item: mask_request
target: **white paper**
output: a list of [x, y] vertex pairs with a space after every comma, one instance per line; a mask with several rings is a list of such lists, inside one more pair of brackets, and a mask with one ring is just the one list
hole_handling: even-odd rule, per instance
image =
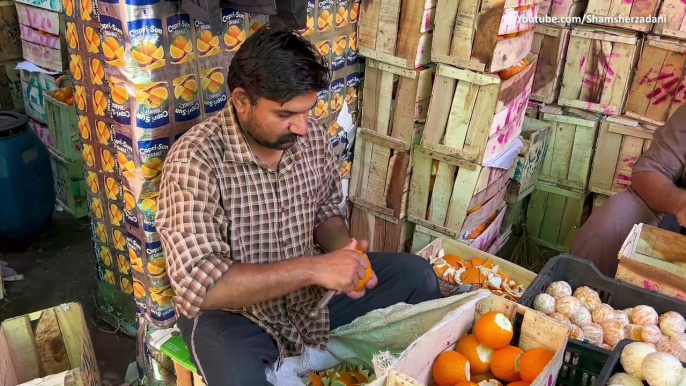
[[494, 168], [509, 169], [515, 160], [524, 144], [518, 136], [499, 156], [484, 163], [484, 166]]
[[347, 103], [343, 103], [342, 108], [338, 115], [337, 120], [338, 125], [347, 132], [354, 124], [352, 114], [350, 114]]
[[32, 72], [36, 72], [43, 73], [49, 75], [53, 75], [60, 74], [60, 72], [58, 71], [51, 71], [45, 70], [39, 67], [31, 62], [27, 61], [23, 61], [23, 62], [18, 63], [15, 68], [17, 70], [24, 70]]

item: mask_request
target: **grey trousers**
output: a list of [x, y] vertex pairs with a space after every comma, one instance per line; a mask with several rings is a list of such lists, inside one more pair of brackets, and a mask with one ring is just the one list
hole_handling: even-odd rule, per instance
[[630, 187], [625, 191], [609, 198], [598, 208], [594, 208], [588, 220], [580, 229], [577, 234], [571, 251], [573, 255], [593, 262], [604, 275], [614, 278], [618, 265], [618, 252], [635, 224], [643, 223], [669, 230], [679, 232], [680, 228], [675, 217], [654, 212], [646, 204]]
[[[272, 386], [266, 379], [265, 370], [277, 360], [278, 352], [276, 344], [268, 333], [241, 315], [222, 311], [210, 311], [190, 320], [181, 316], [177, 321], [184, 340], [190, 351], [192, 361], [208, 386]], [[378, 279], [378, 284], [374, 289], [368, 290], [364, 297], [358, 300], [353, 300], [344, 295], [335, 296], [329, 304], [331, 329], [350, 323], [356, 318], [376, 309], [384, 308], [399, 303], [415, 304], [434, 299], [440, 298], [440, 291], [435, 273], [428, 262], [424, 259], [410, 254], [388, 253], [368, 253], [370, 261]]]

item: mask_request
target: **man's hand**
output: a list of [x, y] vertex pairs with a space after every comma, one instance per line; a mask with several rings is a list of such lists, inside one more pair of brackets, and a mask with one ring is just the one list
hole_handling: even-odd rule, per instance
[[364, 279], [366, 275], [366, 270], [369, 266], [369, 261], [362, 255], [355, 251], [357, 241], [353, 239], [346, 247], [327, 254], [317, 259], [318, 266], [316, 271], [317, 273], [317, 284], [330, 290], [336, 290], [338, 293], [355, 294], [354, 288], [360, 280]]
[[[353, 244], [355, 242], [354, 249], [363, 251], [365, 254], [368, 250], [368, 242], [365, 240], [357, 240], [353, 239]], [[378, 283], [378, 279], [375, 273], [372, 268], [372, 275], [370, 279], [365, 286], [367, 289], [371, 289], [375, 287]], [[346, 295], [353, 299], [358, 299], [363, 297], [366, 291], [362, 290], [363, 291], [358, 291], [346, 292]]]

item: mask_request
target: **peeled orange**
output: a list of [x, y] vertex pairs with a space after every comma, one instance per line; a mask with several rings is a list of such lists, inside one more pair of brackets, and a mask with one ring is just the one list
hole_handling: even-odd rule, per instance
[[456, 351], [465, 356], [469, 360], [470, 366], [470, 371], [472, 375], [479, 375], [488, 372], [490, 368], [491, 357], [494, 350], [488, 348], [480, 344], [474, 335], [470, 334], [465, 336], [458, 341]]
[[506, 385], [508, 386], [530, 386], [530, 383], [525, 381], [517, 381], [515, 382], [513, 382]]
[[438, 355], [435, 360], [433, 365], [432, 372], [433, 378], [437, 386], [454, 386], [456, 383], [470, 380], [470, 364], [467, 358], [461, 354], [455, 351], [447, 351]]
[[543, 348], [535, 348], [527, 351], [521, 356], [521, 366], [520, 373], [522, 380], [529, 382], [533, 382], [544, 369], [554, 356], [554, 352]]
[[492, 356], [491, 369], [492, 373], [499, 379], [508, 382], [513, 382], [521, 380], [520, 373], [519, 375], [521, 358], [523, 351], [517, 347], [511, 346], [507, 346], [495, 351]]
[[369, 261], [368, 257], [362, 250], [358, 249], [355, 250], [360, 254], [361, 254], [366, 258], [369, 265], [366, 269], [365, 274], [365, 278], [360, 280], [357, 285], [354, 289], [356, 291], [363, 291], [367, 283], [371, 278], [372, 274], [371, 264]]
[[501, 312], [493, 311], [485, 314], [474, 324], [474, 334], [479, 342], [486, 347], [496, 350], [500, 349], [508, 345], [512, 339], [513, 335], [513, 327], [511, 322], [506, 315]]

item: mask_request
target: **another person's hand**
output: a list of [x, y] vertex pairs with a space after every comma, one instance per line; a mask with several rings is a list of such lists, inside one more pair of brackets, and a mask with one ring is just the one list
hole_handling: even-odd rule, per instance
[[366, 275], [366, 270], [370, 263], [363, 255], [359, 254], [356, 250], [357, 241], [353, 239], [350, 244], [345, 247], [317, 258], [318, 266], [315, 272], [317, 280], [317, 284], [330, 290], [334, 290], [340, 293], [355, 293], [354, 288]]

